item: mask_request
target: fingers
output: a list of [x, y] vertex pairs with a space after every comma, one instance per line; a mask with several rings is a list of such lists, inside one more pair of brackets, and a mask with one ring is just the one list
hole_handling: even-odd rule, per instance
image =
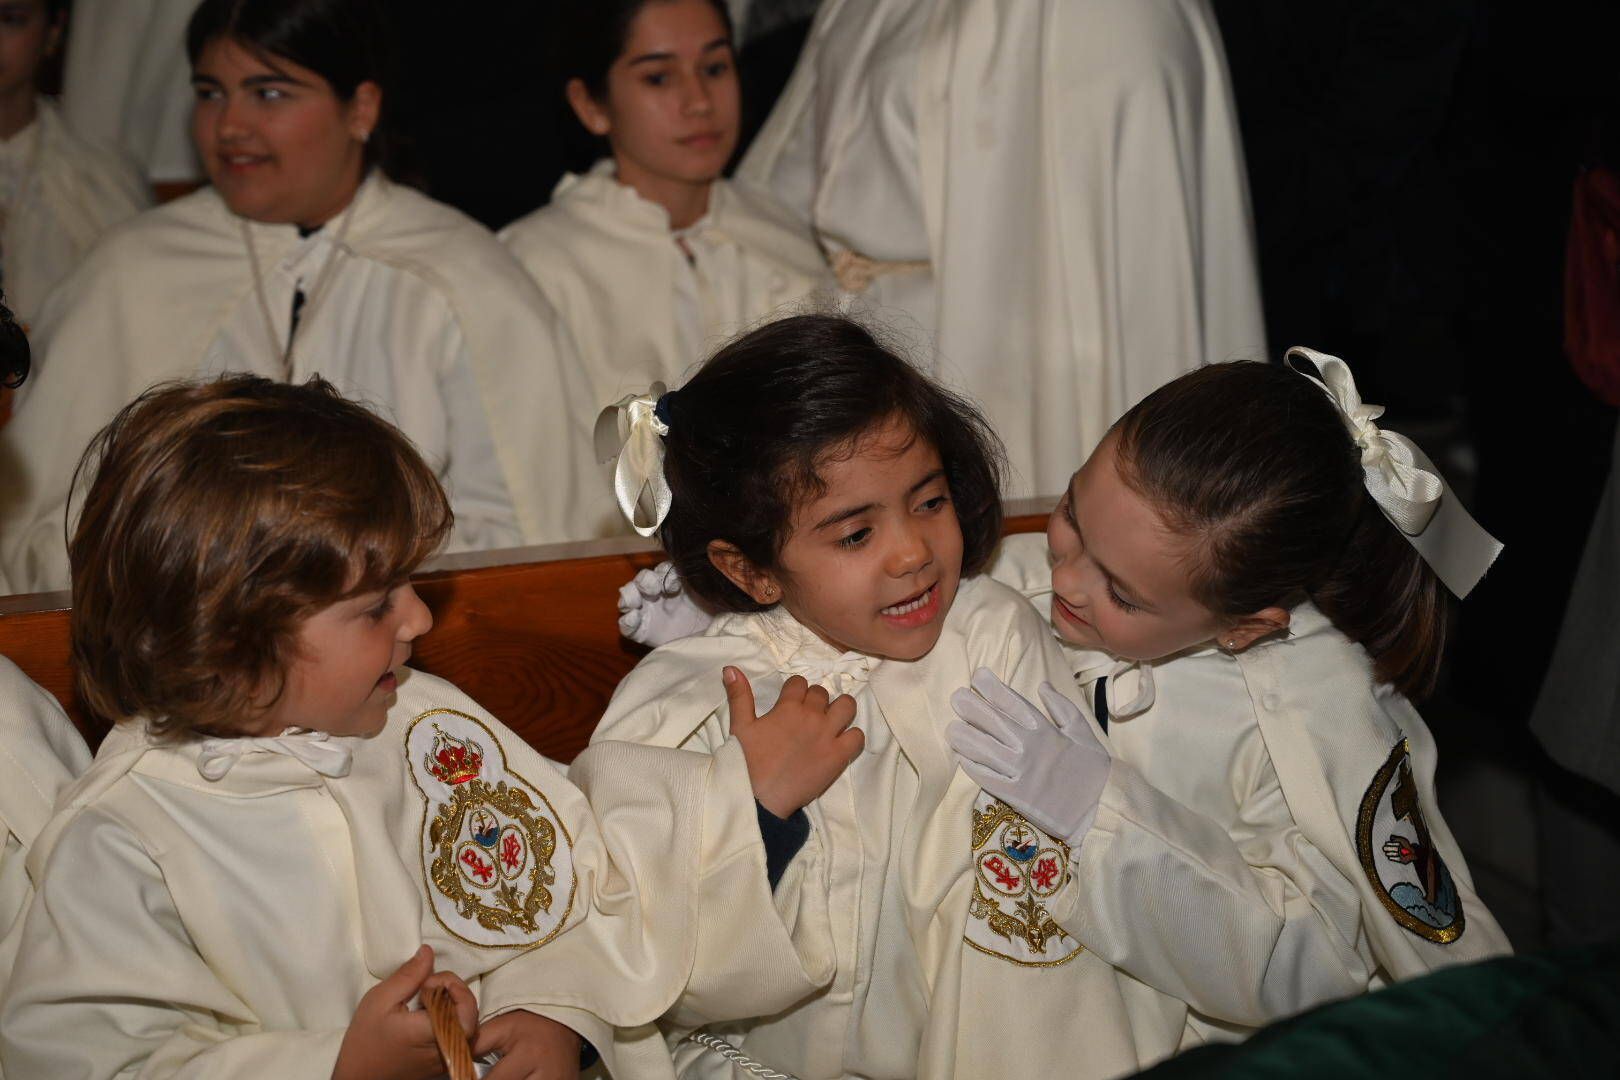
[[999, 742], [1010, 752], [1015, 751], [1022, 743], [1028, 732], [973, 692], [964, 688], [958, 688], [951, 697], [951, 706], [960, 721], [977, 729], [986, 736]]
[[657, 568], [649, 568], [639, 571], [632, 580], [632, 584], [641, 597], [650, 600], [663, 595], [665, 580], [664, 574], [660, 572], [663, 566], [671, 565], [666, 563]]
[[996, 710], [1026, 729], [1034, 730], [1046, 721], [1037, 707], [1021, 696], [986, 668], [978, 668], [971, 681], [972, 689]]
[[413, 956], [387, 977], [379, 982], [373, 991], [378, 994], [383, 1004], [389, 1007], [403, 1007], [419, 993], [425, 981], [433, 972], [433, 950], [424, 943]]
[[833, 700], [827, 711], [827, 715], [837, 726], [840, 731], [848, 728], [856, 718], [857, 712], [857, 703], [852, 696], [844, 694]]
[[1061, 732], [1075, 742], [1084, 744], [1101, 746], [1080, 707], [1049, 682], [1043, 682], [1039, 688], [1039, 695], [1048, 714]]
[[655, 577], [660, 593], [665, 596], [674, 596], [683, 591], [681, 580], [673, 562], [666, 560], [649, 572]]
[[995, 773], [999, 777], [1007, 781], [1015, 780], [1020, 773], [1015, 752], [961, 719], [957, 719], [948, 724], [946, 730], [946, 741], [963, 762], [964, 770], [969, 764]]
[[475, 997], [465, 982], [452, 971], [436, 972], [424, 981], [422, 992], [424, 996], [433, 989], [442, 989], [448, 994], [455, 1009], [458, 1021], [468, 1038], [473, 1037], [478, 1027], [478, 1005]]
[[514, 1018], [516, 1013], [504, 1013], [485, 1022], [479, 1027], [476, 1035], [472, 1042], [472, 1049], [475, 1057], [481, 1057], [493, 1051], [503, 1051], [507, 1049], [516, 1024]]
[[845, 767], [857, 759], [864, 750], [865, 740], [864, 732], [859, 729], [850, 728], [840, 734], [834, 741], [835, 746], [845, 751]]
[[722, 674], [729, 709], [731, 729], [733, 733], [746, 728], [755, 722], [757, 716], [755, 702], [751, 686], [746, 676], [739, 668], [727, 665]]

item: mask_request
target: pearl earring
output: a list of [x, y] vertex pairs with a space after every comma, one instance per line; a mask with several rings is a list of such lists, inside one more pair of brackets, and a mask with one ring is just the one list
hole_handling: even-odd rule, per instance
[[1237, 643], [1236, 639], [1228, 639], [1225, 643], [1225, 647], [1229, 650], [1235, 650], [1237, 647]]

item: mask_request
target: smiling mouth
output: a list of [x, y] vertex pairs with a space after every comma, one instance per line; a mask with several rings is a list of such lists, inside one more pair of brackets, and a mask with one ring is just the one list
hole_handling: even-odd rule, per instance
[[721, 137], [720, 132], [706, 132], [680, 138], [676, 140], [679, 144], [686, 146], [707, 146], [718, 142]]
[[1071, 622], [1089, 629], [1092, 625], [1090, 621], [1081, 616], [1061, 597], [1053, 593], [1053, 607], [1055, 612], [1059, 613]]

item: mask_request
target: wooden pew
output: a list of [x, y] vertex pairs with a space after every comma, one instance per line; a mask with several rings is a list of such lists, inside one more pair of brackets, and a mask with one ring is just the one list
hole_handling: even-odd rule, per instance
[[[544, 754], [566, 762], [585, 746], [616, 685], [646, 651], [617, 634], [617, 590], [639, 570], [661, 561], [655, 544], [633, 538], [439, 557], [415, 577], [415, 586], [436, 617], [433, 629], [416, 642], [411, 665], [452, 680]], [[0, 598], [0, 652], [59, 699], [93, 748], [110, 726], [86, 710], [75, 692], [69, 654], [68, 593], [49, 593]], [[1042, 530], [1053, 499], [1009, 502], [1006, 532]]]

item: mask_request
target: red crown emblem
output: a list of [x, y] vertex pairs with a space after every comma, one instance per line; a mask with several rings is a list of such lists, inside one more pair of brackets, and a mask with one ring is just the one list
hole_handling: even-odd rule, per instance
[[441, 782], [453, 786], [478, 778], [481, 770], [483, 755], [481, 747], [470, 739], [465, 741], [454, 738], [435, 725], [436, 734], [431, 753], [425, 757], [424, 763], [429, 773]]

